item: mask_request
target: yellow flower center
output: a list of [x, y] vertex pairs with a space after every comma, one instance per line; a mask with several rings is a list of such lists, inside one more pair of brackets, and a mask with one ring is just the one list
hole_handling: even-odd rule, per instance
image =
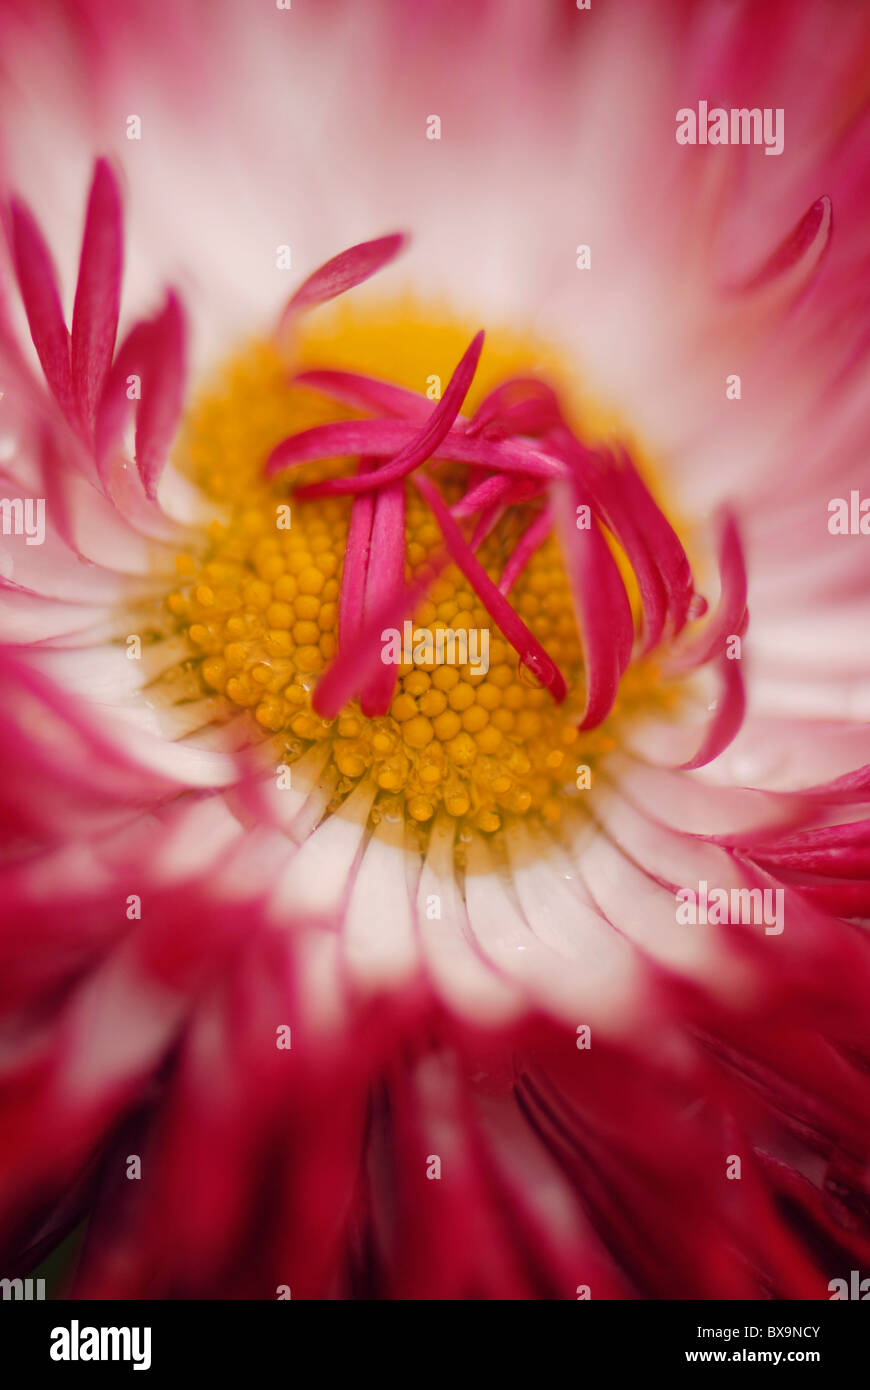
[[[277, 442], [303, 429], [356, 415], [292, 379], [294, 372], [313, 367], [341, 368], [391, 380], [437, 399], [472, 335], [466, 326], [402, 303], [361, 312], [345, 304], [310, 319], [289, 363], [271, 341], [256, 342], [230, 362], [190, 410], [177, 459], [224, 514], [210, 526], [207, 553], [178, 557], [179, 587], [168, 599], [169, 612], [188, 638], [191, 669], [203, 690], [223, 696], [227, 713], [245, 709], [262, 732], [274, 737], [276, 763], [291, 764], [316, 744], [326, 744], [338, 778], [335, 804], [365, 777], [421, 826], [441, 812], [485, 832], [495, 832], [509, 816], [536, 814], [552, 822], [590, 783], [596, 759], [614, 745], [613, 727], [623, 711], [656, 699], [656, 671], [648, 661], [628, 670], [617, 706], [601, 729], [578, 733], [585, 695], [582, 648], [557, 541], [553, 535], [535, 552], [510, 591], [509, 602], [566, 676], [570, 694], [561, 706], [531, 677], [489, 616], [475, 591], [454, 565], [442, 570], [413, 616], [413, 654], [405, 641], [390, 713], [366, 718], [355, 700], [335, 720], [324, 720], [312, 709], [312, 691], [337, 652], [339, 597], [351, 505], [348, 497], [293, 501], [288, 476], [294, 485], [348, 472], [347, 460], [308, 464], [268, 483], [262, 466]], [[464, 411], [471, 412], [487, 392], [507, 377], [534, 372], [555, 385], [568, 409], [579, 404], [564, 365], [546, 345], [498, 332], [489, 335]], [[406, 570], [409, 577], [442, 543], [436, 520], [409, 481], [406, 487]], [[535, 503], [510, 508], [476, 553], [494, 582], [535, 514]], [[439, 464], [438, 483], [449, 503], [462, 495], [465, 468]], [[621, 563], [634, 606], [638, 599], [629, 566]], [[584, 402], [581, 423], [588, 439], [592, 416]]]

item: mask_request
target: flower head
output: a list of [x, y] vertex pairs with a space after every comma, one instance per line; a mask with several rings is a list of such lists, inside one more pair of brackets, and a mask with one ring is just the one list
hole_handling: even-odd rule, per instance
[[[5, 263], [0, 304], [3, 816], [0, 1216], [4, 1270], [30, 1270], [71, 1231], [80, 1246], [69, 1284], [82, 1297], [817, 1298], [867, 1253], [867, 664], [856, 638], [867, 607], [862, 444], [866, 422], [866, 104], [856, 59], [870, 44], [866, 16], [851, 7], [810, 81], [804, 56], [826, 31], [825, 6], [807, 1], [762, 17], [747, 6], [627, 4], [594, 16], [557, 3], [502, 25], [482, 6], [460, 40], [445, 4], [246, 13], [220, 5], [206, 34], [192, 5], [158, 7], [194, 68], [160, 73], [165, 39], [155, 17], [94, 3], [51, 7], [31, 30], [12, 6], [0, 12], [6, 49], [65, 100], [77, 174], [49, 200], [44, 171], [61, 168], [61, 116], [38, 119], [7, 84], [0, 109], [21, 125], [4, 174]], [[70, 253], [76, 179], [95, 151], [77, 265]], [[254, 91], [233, 63], [243, 51], [259, 77]], [[69, 69], [53, 55], [62, 37], [76, 43]]]

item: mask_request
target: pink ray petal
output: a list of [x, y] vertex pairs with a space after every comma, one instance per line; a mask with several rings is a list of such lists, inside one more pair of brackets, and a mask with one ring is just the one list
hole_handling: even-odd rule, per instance
[[452, 515], [459, 520], [480, 512], [485, 512], [495, 507], [503, 507], [507, 504], [518, 504], [539, 495], [543, 489], [543, 481], [518, 478], [512, 475], [507, 476], [495, 474], [469, 487], [467, 491], [451, 509]]
[[692, 576], [681, 542], [650, 494], [625, 450], [619, 449], [617, 455], [591, 450], [579, 442], [565, 427], [548, 435], [549, 445], [566, 458], [589, 493], [591, 506], [618, 539], [631, 563], [639, 585], [644, 615], [644, 638], [641, 650], [646, 653], [661, 640], [668, 617], [674, 634], [685, 625], [694, 592]]
[[[866, 843], [870, 829], [865, 822], [860, 828], [865, 842], [857, 844], [846, 843], [819, 848], [810, 845], [800, 848], [764, 847], [754, 857], [760, 862], [776, 869], [791, 869], [808, 873], [821, 874], [833, 878], [860, 878], [870, 880], [870, 844]], [[836, 827], [841, 830], [854, 829], [850, 827]]]
[[518, 377], [506, 380], [490, 392], [478, 406], [468, 426], [468, 432], [472, 437], [485, 432], [490, 437], [523, 434], [542, 434], [564, 422], [557, 396], [551, 387], [535, 378]]
[[316, 686], [312, 699], [312, 708], [323, 718], [334, 719], [377, 669], [381, 662], [382, 631], [386, 628], [399, 627], [418, 605], [431, 585], [446, 566], [448, 559], [446, 553], [428, 559], [400, 595], [392, 597], [367, 617], [354, 642], [345, 644]]
[[635, 566], [642, 593], [647, 599], [648, 606], [645, 618], [649, 635], [646, 646], [652, 645], [651, 637], [659, 628], [659, 599], [655, 582], [656, 571], [665, 589], [667, 619], [673, 636], [685, 626], [695, 596], [693, 576], [681, 541], [649, 491], [626, 450], [619, 446], [612, 458], [614, 473], [606, 480], [605, 491], [612, 514], [614, 532]]
[[154, 322], [153, 331], [147, 342], [147, 360], [137, 418], [136, 437], [136, 461], [146, 494], [151, 501], [156, 500], [157, 485], [180, 417], [184, 399], [185, 347], [186, 334], [182, 307], [176, 294], [170, 290], [165, 308]]
[[71, 337], [72, 385], [81, 414], [89, 429], [93, 430], [97, 408], [112, 361], [118, 324], [123, 252], [121, 199], [117, 181], [108, 163], [101, 158], [96, 164], [88, 205], [73, 314]]
[[870, 819], [863, 819], [856, 822], [804, 829], [780, 837], [772, 848], [765, 847], [765, 853], [788, 853], [795, 850], [801, 854], [847, 849], [857, 846], [865, 847], [870, 846]]
[[284, 309], [279, 325], [279, 331], [285, 328], [289, 320], [297, 314], [335, 298], [367, 280], [393, 260], [405, 246], [407, 239], [404, 234], [391, 234], [386, 236], [352, 246], [329, 260], [312, 273], [295, 292]]
[[721, 691], [717, 701], [715, 713], [697, 753], [688, 761], [680, 765], [679, 770], [693, 770], [704, 766], [715, 759], [733, 740], [740, 728], [745, 714], [746, 698], [740, 661], [723, 656], [718, 664], [721, 681]]
[[479, 518], [471, 539], [470, 545], [471, 551], [476, 552], [486, 537], [495, 529], [505, 510], [503, 504], [496, 502], [484, 511]]
[[518, 653], [522, 663], [549, 691], [556, 703], [561, 703], [567, 696], [567, 686], [562, 673], [487, 574], [464, 539], [458, 526], [434, 485], [422, 475], [414, 479], [416, 487], [434, 515], [442, 532], [450, 557], [470, 583], [502, 633]]
[[[374, 513], [375, 495], [370, 493], [356, 498], [352, 505], [345, 550], [339, 599], [338, 632], [339, 648], [354, 641], [363, 620], [365, 591], [370, 556], [372, 523]], [[360, 459], [360, 471], [366, 471], [373, 466], [371, 459]]]
[[559, 531], [565, 569], [570, 582], [583, 649], [586, 672], [586, 704], [579, 728], [584, 729], [599, 725], [613, 707], [621, 674], [629, 658], [633, 641], [633, 625], [630, 604], [618, 569], [607, 544], [594, 518], [590, 530], [578, 530], [575, 523], [577, 505], [589, 505], [587, 494], [575, 478], [571, 483], [560, 485], [554, 497], [552, 512]]
[[433, 404], [423, 395], [390, 382], [347, 371], [313, 369], [301, 372], [292, 378], [293, 383], [309, 387], [320, 392], [336, 402], [357, 409], [380, 412], [416, 423], [423, 423], [429, 419]]
[[812, 786], [803, 790], [801, 795], [815, 798], [824, 803], [838, 804], [851, 802], [855, 800], [865, 801], [870, 800], [870, 764], [866, 764], [830, 781]]
[[[279, 443], [266, 461], [265, 476], [273, 476], [284, 469], [327, 458], [370, 456], [391, 457], [408, 448], [419, 435], [412, 422], [395, 420], [354, 420], [312, 427]], [[520, 441], [490, 441], [482, 438], [469, 439], [463, 430], [449, 430], [442, 443], [430, 455], [433, 459], [465, 463], [472, 467], [508, 472], [549, 480], [562, 476], [568, 471], [562, 462]], [[384, 468], [367, 478], [338, 478], [297, 489], [297, 498], [348, 495], [371, 490], [396, 477]], [[403, 476], [408, 470], [402, 465], [397, 476]]]
[[[513, 477], [509, 477], [491, 479], [500, 485], [497, 492], [493, 490], [489, 501], [484, 504], [471, 541], [471, 550], [476, 551], [481, 543], [496, 527], [510, 505], [518, 505], [540, 494], [543, 489], [538, 482], [516, 481]], [[462, 503], [469, 498], [471, 493], [477, 493], [478, 501], [483, 495], [483, 488], [479, 489], [470, 489], [460, 501], [451, 508], [451, 515], [458, 519], [468, 514], [462, 507]], [[480, 509], [474, 505], [472, 512]]]
[[[403, 481], [388, 486], [376, 494], [372, 524], [370, 561], [366, 578], [365, 613], [376, 612], [400, 602], [404, 586], [405, 564], [405, 490]], [[398, 674], [396, 665], [382, 663], [359, 693], [362, 712], [368, 717], [388, 713], [391, 704]]]
[[73, 391], [69, 336], [63, 316], [56, 272], [49, 252], [35, 219], [27, 207], [17, 199], [11, 199], [12, 243], [16, 275], [34, 345], [47, 383], [68, 421], [77, 425], [78, 420]]
[[665, 586], [668, 602], [668, 615], [673, 635], [681, 631], [687, 620], [694, 595], [694, 582], [690, 566], [681, 541], [665, 515], [651, 495], [626, 449], [618, 448], [617, 455], [619, 486], [625, 490], [624, 505], [626, 514], [632, 515], [642, 536], [646, 538], [649, 552]]
[[130, 376], [136, 375], [143, 379], [150, 354], [155, 319], [137, 321], [128, 333], [119, 348], [107, 378], [97, 412], [95, 428], [95, 450], [98, 473], [105, 488], [107, 480], [107, 466], [111, 452], [115, 449], [122, 434], [128, 417], [137, 403], [127, 397], [127, 384]]
[[508, 481], [502, 474], [494, 474], [469, 487], [463, 496], [451, 509], [452, 515], [459, 520], [480, 512], [486, 513], [501, 505], [508, 490]]
[[823, 912], [840, 917], [865, 919], [870, 913], [870, 884], [866, 880], [858, 881], [825, 880], [821, 878], [785, 875], [779, 870], [776, 878], [800, 888], [801, 897]]
[[600, 499], [603, 519], [608, 527], [618, 539], [631, 565], [639, 587], [643, 617], [643, 634], [639, 654], [644, 655], [657, 646], [663, 636], [668, 616], [668, 592], [659, 566], [656, 562], [646, 535], [636, 518], [635, 509], [623, 494], [619, 475], [605, 470], [599, 474]]
[[552, 530], [553, 522], [549, 507], [545, 507], [530, 525], [519, 540], [502, 573], [498, 586], [501, 593], [507, 596], [533, 555], [543, 544]]
[[[302, 498], [349, 494], [367, 491], [400, 479], [410, 473], [433, 454], [448, 435], [475, 373], [483, 345], [484, 334], [481, 330], [474, 338], [457, 366], [445, 391], [422, 430], [415, 429], [405, 445], [388, 464], [368, 475], [357, 474], [354, 478], [329, 480], [299, 489], [297, 495]], [[274, 452], [266, 466], [267, 475], [271, 472]]]
[[832, 206], [830, 197], [824, 195], [815, 201], [760, 269], [736, 289], [745, 292], [763, 290], [775, 284], [785, 284], [795, 290], [804, 286], [817, 270], [829, 246], [833, 228]]
[[729, 511], [722, 517], [719, 547], [719, 565], [721, 577], [721, 596], [716, 612], [709, 620], [704, 631], [674, 653], [673, 659], [668, 662], [668, 671], [676, 673], [703, 664], [721, 654], [729, 636], [742, 634], [747, 624], [747, 577], [743, 552], [735, 518]]
[[[74, 787], [77, 782], [85, 788], [94, 787], [104, 796], [121, 795], [126, 790], [126, 778], [130, 779], [129, 804], [134, 804], [133, 791], [142, 787], [170, 789], [173, 785], [171, 778], [154, 772], [137, 760], [124, 745], [108, 736], [95, 706], [84, 704], [7, 647], [0, 647], [0, 710], [9, 715], [9, 729], [4, 728], [0, 742], [5, 756], [13, 754], [30, 755], [48, 772], [53, 766], [55, 783]], [[58, 728], [66, 731], [63, 757], [57, 758], [57, 744], [46, 740], [47, 729], [56, 735]]]

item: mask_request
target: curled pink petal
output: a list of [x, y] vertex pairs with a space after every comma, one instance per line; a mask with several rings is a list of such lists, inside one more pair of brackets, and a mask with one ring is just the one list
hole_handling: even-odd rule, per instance
[[578, 530], [576, 524], [577, 506], [590, 505], [580, 482], [576, 478], [555, 490], [552, 509], [561, 540], [564, 565], [570, 582], [583, 649], [586, 675], [586, 702], [580, 729], [591, 728], [600, 724], [613, 707], [621, 674], [630, 658], [633, 641], [633, 625], [630, 605], [616, 563], [594, 518], [589, 529]]
[[344, 421], [315, 426], [288, 437], [275, 447], [266, 460], [265, 475], [270, 478], [285, 469], [328, 458], [354, 457], [358, 456], [381, 457], [392, 455], [403, 449], [416, 433], [415, 426], [409, 421], [373, 419]]
[[106, 466], [112, 451], [117, 445], [135, 403], [128, 395], [128, 379], [135, 374], [142, 380], [149, 357], [154, 325], [154, 320], [144, 320], [135, 324], [121, 344], [109, 373], [96, 416], [94, 445], [98, 471], [101, 481], [106, 484]]
[[[690, 565], [681, 541], [665, 515], [651, 495], [632, 460], [623, 448], [618, 453], [618, 484], [624, 491], [623, 507], [625, 516], [633, 516], [641, 535], [646, 538], [649, 554], [660, 575], [666, 591], [668, 616], [672, 636], [681, 631], [687, 621], [694, 594], [694, 583]], [[623, 526], [623, 534], [629, 534]]]
[[[403, 592], [405, 568], [405, 488], [402, 480], [389, 485], [375, 495], [371, 535], [371, 559], [366, 576], [365, 613], [376, 612], [399, 603]], [[362, 713], [368, 717], [388, 713], [398, 675], [397, 666], [383, 662], [359, 693]], [[353, 505], [358, 505], [364, 499], [358, 498]]]
[[[356, 498], [352, 505], [346, 543], [339, 598], [338, 629], [339, 646], [353, 642], [363, 620], [364, 602], [371, 547], [371, 536], [375, 497], [369, 493]], [[369, 459], [361, 459], [359, 471], [366, 471], [373, 466]]]
[[450, 557], [467, 579], [498, 627], [520, 656], [521, 662], [550, 693], [558, 704], [566, 698], [567, 687], [562, 673], [490, 578], [465, 541], [458, 526], [434, 485], [426, 477], [418, 476], [414, 481], [419, 492], [434, 514], [443, 535]]
[[319, 681], [312, 696], [312, 707], [322, 718], [331, 719], [337, 717], [343, 707], [355, 696], [381, 665], [382, 631], [388, 627], [398, 627], [417, 607], [431, 585], [447, 564], [447, 554], [440, 554], [428, 560], [401, 593], [392, 595], [367, 616], [354, 641], [345, 643], [339, 650], [338, 655]]
[[542, 434], [562, 423], [563, 419], [557, 396], [551, 387], [535, 378], [519, 377], [509, 379], [492, 390], [479, 405], [468, 425], [468, 432], [472, 437], [484, 432], [490, 437], [523, 434], [531, 435]]
[[548, 445], [568, 461], [589, 494], [589, 505], [598, 513], [623, 547], [637, 576], [644, 613], [644, 634], [643, 651], [651, 650], [663, 636], [666, 622], [669, 618], [672, 633], [678, 633], [687, 621], [694, 590], [692, 575], [682, 544], [649, 492], [626, 451], [620, 448], [616, 455], [598, 453], [585, 447], [564, 427], [548, 435]]
[[668, 663], [668, 671], [676, 673], [704, 663], [721, 654], [729, 636], [742, 634], [746, 627], [747, 581], [745, 561], [735, 518], [728, 511], [722, 520], [719, 547], [719, 565], [721, 577], [721, 596], [716, 612], [709, 621], [704, 631], [680, 649]]
[[546, 540], [552, 529], [553, 523], [549, 508], [545, 507], [523, 534], [505, 566], [498, 585], [500, 591], [507, 596], [521, 573], [535, 552]]
[[[419, 436], [419, 428], [407, 420], [355, 420], [316, 426], [289, 437], [277, 445], [266, 461], [265, 476], [273, 476], [284, 469], [328, 458], [369, 456], [394, 457], [412, 445]], [[432, 459], [464, 463], [472, 467], [509, 472], [548, 480], [565, 475], [565, 466], [556, 459], [518, 440], [492, 441], [481, 438], [469, 439], [464, 430], [451, 429], [430, 455]], [[348, 495], [373, 489], [409, 471], [405, 465], [390, 473], [387, 465], [373, 476], [337, 478], [299, 488], [295, 495], [300, 499], [328, 496]]]
[[147, 342], [147, 359], [137, 417], [136, 440], [136, 461], [147, 497], [156, 500], [157, 485], [181, 414], [184, 395], [185, 354], [185, 331], [183, 313], [180, 302], [174, 292], [170, 292], [164, 309], [154, 323], [152, 332]]
[[826, 194], [815, 201], [761, 268], [738, 288], [744, 292], [760, 291], [776, 282], [797, 281], [799, 285], [805, 284], [818, 268], [829, 245], [833, 225], [831, 200]]
[[[490, 500], [481, 508], [474, 506], [472, 512], [480, 510], [480, 515], [471, 542], [471, 550], [476, 551], [483, 539], [493, 531], [510, 506], [518, 505], [540, 494], [542, 487], [540, 483], [519, 479], [509, 475], [503, 478], [494, 478], [487, 481], [499, 483], [498, 490], [493, 490]], [[464, 498], [451, 509], [451, 515], [457, 519], [469, 513], [461, 509]]]
[[629, 499], [623, 496], [619, 477], [606, 476], [603, 483], [605, 497], [603, 508], [606, 522], [619, 541], [632, 567], [639, 588], [643, 617], [643, 634], [639, 654], [644, 655], [656, 647], [663, 637], [669, 610], [669, 593], [663, 574], [663, 566], [657, 563], [647, 536], [637, 519], [636, 510]]
[[118, 323], [123, 252], [121, 200], [117, 181], [108, 163], [103, 159], [97, 161], [90, 193], [83, 240], [71, 331], [71, 353], [72, 387], [83, 418], [89, 429], [93, 430], [97, 408], [112, 361]]
[[383, 412], [389, 415], [419, 423], [429, 420], [432, 404], [424, 395], [386, 381], [351, 372], [333, 370], [313, 369], [298, 373], [293, 379], [294, 384], [303, 385], [320, 392], [338, 403], [357, 409]]
[[[482, 512], [475, 527], [470, 544], [471, 551], [476, 552], [483, 541], [495, 528], [504, 514], [505, 506], [503, 502], [494, 502]], [[451, 514], [455, 514], [451, 508]]]
[[402, 234], [392, 234], [352, 246], [329, 260], [312, 273], [295, 292], [284, 309], [278, 328], [284, 327], [294, 315], [335, 298], [365, 281], [392, 261], [406, 244], [406, 237]]
[[486, 512], [502, 504], [507, 493], [509, 484], [507, 479], [502, 475], [494, 474], [478, 482], [473, 484], [451, 509], [452, 515], [458, 519], [468, 517], [480, 512]]
[[459, 520], [480, 512], [487, 512], [495, 507], [502, 511], [506, 505], [516, 505], [540, 494], [543, 489], [543, 481], [518, 478], [514, 475], [502, 476], [497, 474], [472, 485], [451, 509], [451, 514]]
[[717, 667], [721, 682], [721, 692], [717, 700], [715, 713], [697, 753], [688, 761], [680, 765], [680, 770], [693, 770], [704, 766], [715, 759], [733, 740], [741, 726], [745, 712], [746, 698], [740, 661], [722, 656]]

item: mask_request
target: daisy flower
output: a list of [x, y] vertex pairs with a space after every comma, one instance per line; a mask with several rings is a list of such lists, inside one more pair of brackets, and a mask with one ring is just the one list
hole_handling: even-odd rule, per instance
[[0, 5], [0, 328], [2, 887], [0, 894], [0, 1273], [20, 1277], [67, 1240], [66, 1290], [81, 1298], [828, 1299], [833, 1280], [870, 1267], [867, 1019], [870, 822], [866, 454], [870, 20], [863, 5], [662, 0], [662, 4], [250, 3], [45, 3], [37, 10]]

